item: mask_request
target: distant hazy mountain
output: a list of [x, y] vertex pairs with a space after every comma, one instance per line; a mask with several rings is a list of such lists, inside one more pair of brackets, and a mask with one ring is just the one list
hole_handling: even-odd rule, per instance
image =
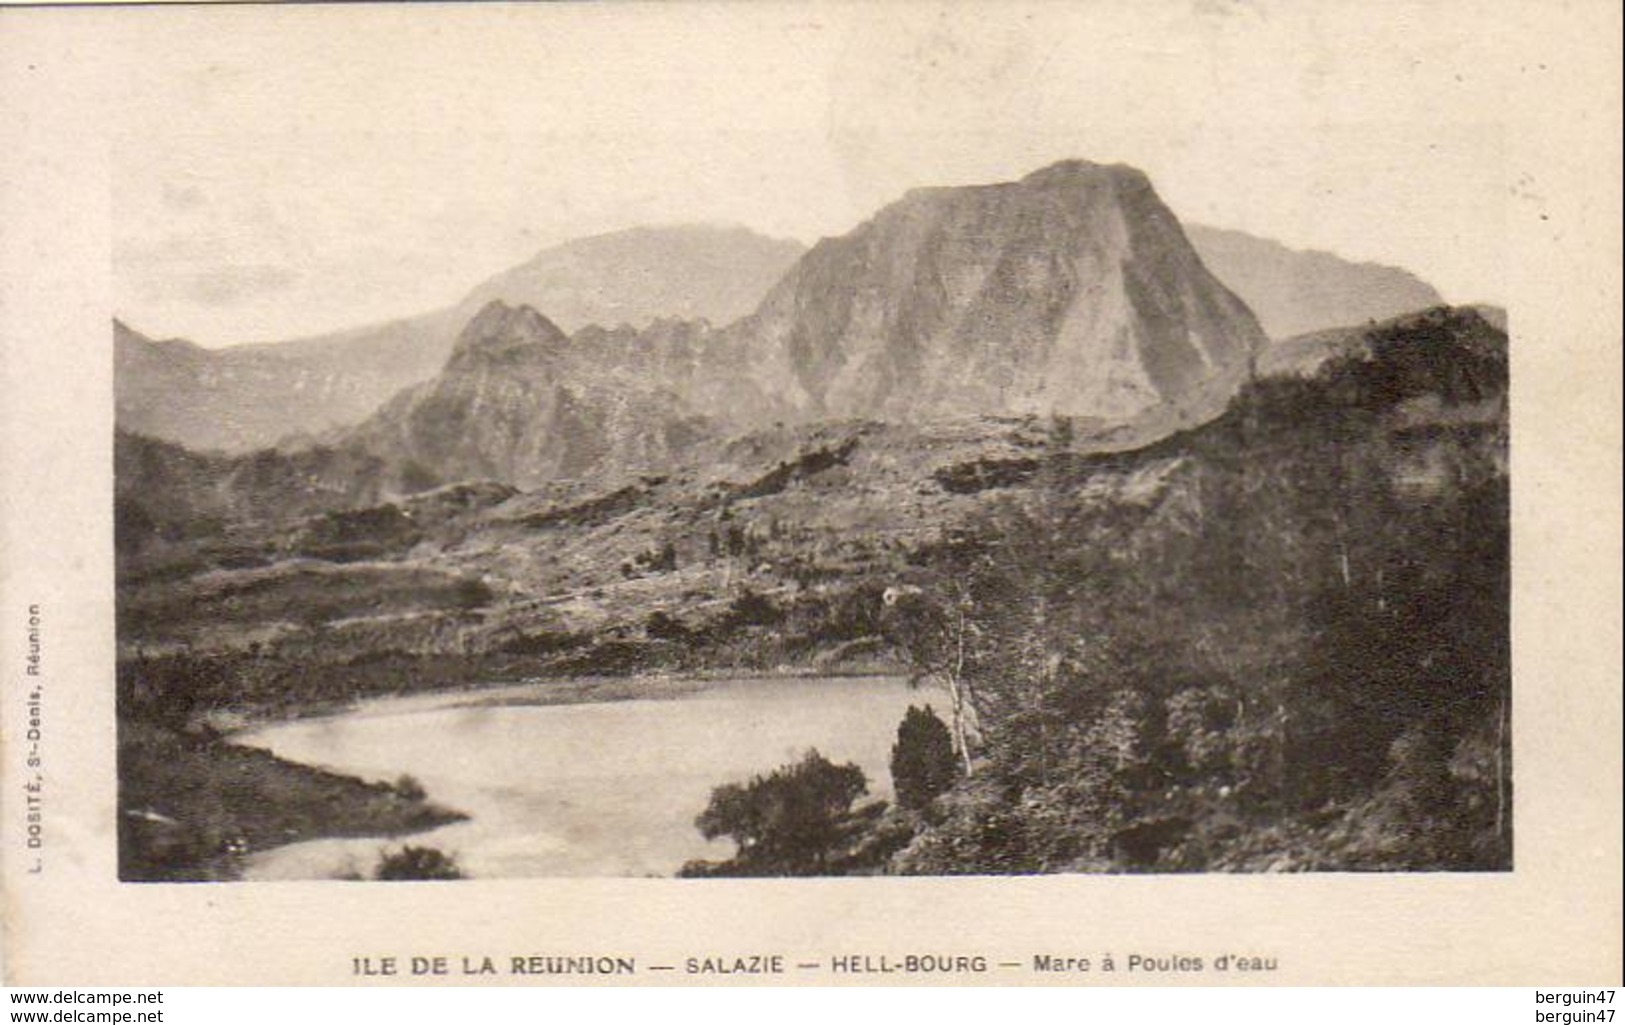
[[543, 251], [530, 260], [479, 285], [458, 307], [472, 314], [494, 300], [544, 311], [549, 320], [571, 333], [590, 324], [612, 327], [625, 323], [639, 328], [659, 318], [704, 319], [720, 326], [748, 314], [805, 249], [799, 242], [765, 237], [744, 228], [697, 225], [632, 229], [575, 240]]
[[429, 379], [443, 366], [461, 329], [492, 299], [544, 309], [552, 320], [572, 331], [591, 323], [647, 325], [657, 318], [673, 314], [724, 323], [747, 313], [803, 250], [798, 243], [767, 238], [740, 228], [680, 226], [634, 229], [571, 242], [543, 251], [530, 261], [479, 286], [455, 307], [401, 320], [288, 342], [208, 349], [183, 341], [154, 342], [124, 324], [115, 324], [117, 410], [120, 427], [198, 450], [249, 451], [291, 436], [320, 436], [336, 427], [358, 423], [404, 387]]
[[315, 434], [363, 418], [403, 385], [432, 374], [444, 360], [444, 334], [455, 330], [455, 313], [444, 312], [299, 342], [206, 349], [184, 340], [153, 341], [121, 322], [114, 322], [116, 420], [120, 428], [179, 443], [197, 451], [241, 452], [268, 446], [293, 433]]
[[775, 423], [856, 418], [906, 423], [987, 415], [1066, 414], [1113, 422], [1154, 420], [1168, 430], [1216, 415], [1240, 386], [1265, 337], [1246, 307], [1207, 271], [1144, 176], [1134, 169], [1067, 162], [1004, 185], [915, 190], [842, 238], [824, 240], [795, 264], [752, 315], [720, 330], [698, 322], [660, 321], [642, 331], [587, 328], [570, 337], [538, 310], [493, 301], [468, 325], [441, 375], [397, 397], [348, 436], [348, 443], [441, 481], [494, 478], [521, 485], [661, 465], [716, 430], [749, 431]]
[[1209, 270], [1247, 303], [1270, 338], [1281, 339], [1312, 331], [1367, 323], [1438, 305], [1444, 301], [1436, 290], [1404, 269], [1372, 263], [1355, 263], [1325, 252], [1291, 249], [1277, 242], [1235, 231], [1192, 224], [1186, 226], [1186, 233]]

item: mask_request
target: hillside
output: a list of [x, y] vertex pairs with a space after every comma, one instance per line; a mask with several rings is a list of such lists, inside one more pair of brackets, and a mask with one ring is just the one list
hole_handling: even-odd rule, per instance
[[[570, 592], [584, 628], [614, 617], [620, 591], [641, 594], [660, 581], [684, 580], [687, 592], [720, 596], [754, 576], [773, 590], [819, 581], [848, 587], [850, 574], [899, 567], [885, 554], [950, 538], [987, 503], [1027, 492], [1038, 483], [1055, 442], [1050, 417], [971, 417], [912, 426], [857, 419], [772, 427], [712, 445], [692, 458], [673, 457], [666, 471], [614, 481], [554, 481], [523, 491], [497, 483], [461, 483], [378, 504], [364, 465], [339, 462], [337, 456], [200, 457], [139, 437], [121, 436], [116, 456], [120, 500], [132, 525], [153, 524], [152, 532], [174, 539], [190, 523], [201, 555], [215, 544], [260, 545], [268, 563], [291, 555], [324, 560], [313, 546], [319, 539], [367, 541], [370, 549], [326, 559], [384, 570], [428, 564], [479, 576], [502, 594], [545, 600]], [[1297, 426], [1313, 425], [1336, 410], [1377, 410], [1384, 429], [1424, 431], [1428, 424], [1504, 425], [1505, 338], [1473, 311], [1446, 309], [1348, 333], [1365, 345], [1321, 364], [1313, 374], [1268, 374], [1245, 392], [1253, 404], [1272, 402], [1266, 415], [1243, 403], [1209, 425], [1161, 439], [1068, 419], [1064, 458], [1092, 471], [1077, 495], [1134, 505], [1162, 492], [1169, 472], [1190, 462], [1173, 456], [1207, 438], [1206, 449], [1234, 448], [1237, 417], [1253, 416], [1276, 445]], [[119, 552], [138, 564], [145, 535], [121, 532]], [[229, 585], [228, 563], [210, 566], [211, 581]], [[349, 492], [319, 484], [324, 474], [352, 483]], [[583, 595], [602, 589], [604, 606]], [[505, 617], [504, 628], [523, 628], [523, 621]], [[647, 572], [655, 559], [677, 565]]]
[[340, 425], [359, 421], [402, 385], [431, 375], [444, 359], [443, 345], [457, 314], [447, 311], [408, 320], [295, 343], [207, 349], [184, 340], [153, 341], [119, 320], [113, 323], [114, 338], [116, 422], [121, 429], [182, 444], [193, 450], [240, 453], [270, 446], [290, 435], [316, 435]]
[[1386, 367], [1393, 378], [1392, 390], [1438, 395], [1455, 402], [1470, 401], [1503, 388], [1507, 351], [1505, 318], [1492, 309], [1441, 306], [1370, 324], [1311, 333], [1277, 342], [1260, 356], [1256, 372], [1264, 378], [1314, 378], [1335, 364]]
[[1270, 339], [1282, 339], [1314, 331], [1383, 320], [1443, 303], [1435, 289], [1404, 269], [1371, 263], [1356, 263], [1326, 252], [1298, 250], [1238, 231], [1189, 224], [1186, 232], [1207, 268], [1247, 303]]

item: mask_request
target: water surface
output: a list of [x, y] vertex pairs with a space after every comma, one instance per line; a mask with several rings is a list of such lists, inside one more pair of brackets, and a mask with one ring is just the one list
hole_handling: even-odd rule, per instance
[[347, 872], [369, 874], [382, 848], [405, 842], [433, 846], [455, 856], [467, 875], [478, 877], [671, 876], [689, 858], [727, 858], [734, 850], [728, 840], [704, 841], [692, 824], [715, 786], [772, 770], [815, 748], [836, 763], [855, 762], [867, 774], [871, 796], [890, 797], [889, 755], [899, 721], [910, 704], [945, 706], [941, 696], [892, 677], [832, 677], [686, 682], [663, 688], [663, 696], [576, 704], [531, 704], [548, 696], [547, 683], [479, 695], [436, 695], [376, 701], [342, 715], [263, 726], [235, 738], [288, 759], [374, 780], [413, 775], [434, 801], [471, 817], [401, 841], [354, 839], [310, 841], [259, 853], [248, 860], [247, 878], [328, 878]]

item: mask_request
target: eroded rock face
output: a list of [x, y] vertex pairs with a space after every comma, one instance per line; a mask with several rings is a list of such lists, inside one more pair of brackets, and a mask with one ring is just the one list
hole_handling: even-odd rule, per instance
[[775, 287], [749, 322], [751, 374], [756, 385], [802, 417], [857, 417], [910, 420], [984, 413], [1057, 413], [1129, 420], [1159, 406], [1174, 406], [1194, 417], [1215, 412], [1239, 385], [1265, 336], [1245, 306], [1207, 271], [1143, 174], [1130, 168], [1067, 161], [1016, 182], [976, 187], [915, 190], [845, 237], [823, 240]]
[[524, 486], [551, 479], [654, 467], [707, 437], [758, 429], [774, 423], [856, 419], [911, 423], [984, 415], [1062, 414], [1123, 423], [1155, 419], [1170, 430], [1215, 416], [1240, 387], [1266, 338], [1245, 306], [1205, 269], [1176, 221], [1140, 171], [1067, 161], [1010, 184], [914, 190], [844, 237], [824, 240], [801, 259], [750, 316], [718, 330], [703, 321], [659, 320], [642, 329], [587, 327], [568, 337], [540, 311], [492, 300], [466, 325], [441, 375], [396, 397], [351, 435], [352, 443], [393, 461], [412, 461], [440, 481], [495, 478]]
[[344, 445], [378, 455], [394, 465], [413, 466], [424, 480], [438, 482], [491, 479], [527, 486], [559, 478], [582, 478], [615, 469], [654, 466], [676, 457], [706, 433], [679, 395], [643, 362], [642, 336], [636, 332], [583, 331], [573, 340], [537, 311], [493, 301], [477, 314], [458, 339], [443, 371], [432, 380], [403, 391], [348, 436]]

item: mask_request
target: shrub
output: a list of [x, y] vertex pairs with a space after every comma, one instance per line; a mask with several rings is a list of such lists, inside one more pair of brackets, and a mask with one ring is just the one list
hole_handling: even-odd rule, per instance
[[713, 874], [767, 875], [812, 875], [824, 873], [842, 841], [853, 802], [868, 789], [863, 771], [852, 763], [837, 766], [812, 749], [799, 762], [781, 767], [766, 776], [757, 776], [744, 785], [730, 783], [714, 788], [708, 807], [697, 817], [695, 825], [707, 840], [728, 835], [737, 845], [736, 856]]
[[425, 789], [417, 779], [409, 774], [403, 774], [396, 779], [393, 785], [394, 792], [402, 798], [409, 801], [420, 801], [426, 798], [427, 794]]
[[435, 848], [407, 845], [398, 851], [382, 853], [373, 878], [382, 881], [437, 880], [455, 880], [465, 878], [454, 858]]
[[776, 626], [784, 620], [784, 613], [770, 598], [747, 588], [738, 595], [731, 603], [725, 618], [728, 625], [736, 627], [763, 626]]
[[958, 763], [949, 729], [928, 705], [922, 709], [911, 705], [899, 726], [896, 742], [892, 748], [890, 766], [897, 802], [903, 809], [922, 810], [952, 786], [958, 774]]
[[691, 639], [691, 632], [680, 620], [661, 610], [656, 610], [646, 618], [644, 629], [646, 635], [649, 639], [681, 642]]

